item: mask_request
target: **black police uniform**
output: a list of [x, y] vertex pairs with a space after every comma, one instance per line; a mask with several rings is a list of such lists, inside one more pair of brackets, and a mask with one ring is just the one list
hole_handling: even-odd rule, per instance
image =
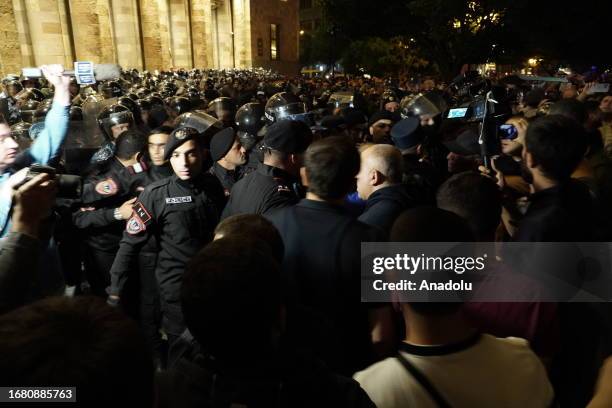
[[263, 164], [258, 165], [257, 170], [247, 175], [236, 183], [232, 189], [230, 197], [223, 213], [222, 219], [239, 214], [264, 214], [273, 209], [289, 206], [294, 204], [298, 201], [300, 196], [298, 180], [282, 169]]
[[149, 171], [149, 177], [154, 181], [158, 181], [172, 176], [174, 173], [170, 165], [166, 163], [160, 166], [150, 164]]
[[229, 196], [232, 188], [239, 178], [239, 174], [238, 170], [229, 170], [220, 165], [217, 161], [209, 168], [209, 173], [217, 178], [221, 184], [224, 190], [226, 196]]
[[119, 245], [124, 227], [124, 222], [114, 217], [114, 211], [130, 198], [135, 196], [138, 188], [143, 188], [145, 182], [140, 177], [145, 170], [144, 164], [136, 167], [124, 167], [117, 159], [111, 159], [108, 164], [108, 169], [95, 176], [88, 178], [83, 188], [82, 207], [73, 214], [74, 225], [80, 230], [84, 245], [83, 251], [86, 275], [93, 293], [99, 296], [106, 297], [106, 289], [110, 283], [110, 277], [109, 272]]
[[[146, 342], [151, 350], [156, 361], [163, 361], [162, 354], [162, 340], [159, 331], [161, 324], [161, 309], [158, 283], [155, 274], [159, 249], [159, 244], [155, 236], [151, 236], [138, 255], [138, 269], [140, 273], [139, 280], [139, 295], [140, 301], [139, 320], [144, 333]], [[169, 164], [158, 166], [151, 164], [146, 175], [149, 182], [145, 185], [171, 177], [174, 174]]]
[[128, 220], [121, 244], [111, 270], [111, 295], [120, 295], [130, 269], [131, 263], [137, 256], [142, 247], [155, 235], [160, 249], [156, 265], [156, 275], [160, 290], [163, 319], [162, 325], [167, 334], [170, 345], [178, 338], [185, 328], [179, 301], [182, 276], [188, 262], [211, 238], [218, 221], [225, 196], [217, 179], [204, 172], [194, 180], [184, 181], [175, 176], [151, 184], [141, 194], [134, 207], [133, 216]]

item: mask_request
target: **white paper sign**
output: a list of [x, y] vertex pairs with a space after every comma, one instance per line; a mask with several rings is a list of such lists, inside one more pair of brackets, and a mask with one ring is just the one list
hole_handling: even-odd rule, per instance
[[74, 63], [74, 74], [76, 78], [78, 84], [83, 85], [88, 85], [93, 84], [96, 82], [94, 74], [94, 65], [92, 62], [84, 61], [78, 61]]

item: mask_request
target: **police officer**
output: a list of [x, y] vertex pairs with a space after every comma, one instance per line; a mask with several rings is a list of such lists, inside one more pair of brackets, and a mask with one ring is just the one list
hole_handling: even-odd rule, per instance
[[230, 198], [223, 213], [223, 219], [232, 215], [246, 213], [263, 214], [272, 209], [293, 205], [300, 197], [299, 171], [302, 164], [302, 155], [311, 140], [311, 130], [304, 122], [288, 120], [280, 120], [269, 127], [263, 140], [264, 160], [255, 171], [249, 174], [235, 184], [231, 191]]
[[368, 140], [373, 143], [378, 144], [392, 144], [390, 134], [390, 132], [396, 118], [391, 112], [385, 110], [374, 113], [370, 118], [369, 123], [369, 135]]
[[109, 159], [113, 156], [115, 147], [114, 141], [119, 135], [134, 125], [134, 120], [132, 112], [126, 107], [120, 104], [114, 104], [104, 108], [99, 114], [97, 118], [98, 125], [105, 139], [104, 143], [100, 148], [93, 156], [91, 160], [92, 164], [101, 163]]
[[158, 241], [160, 250], [157, 261], [156, 274], [161, 296], [162, 326], [167, 335], [170, 348], [185, 329], [179, 298], [183, 272], [188, 262], [197, 251], [212, 238], [212, 234], [218, 222], [224, 199], [223, 191], [217, 179], [203, 170], [203, 154], [200, 144], [200, 133], [194, 128], [182, 127], [173, 131], [165, 148], [165, 159], [169, 159], [174, 172], [173, 176], [151, 184], [142, 192], [133, 208], [133, 213], [127, 224], [119, 249], [111, 270], [111, 286], [108, 300], [110, 304], [117, 304], [132, 264], [142, 247], [154, 236]]
[[108, 161], [99, 174], [88, 178], [84, 186], [82, 200], [83, 205], [73, 216], [74, 225], [80, 229], [84, 242], [84, 262], [88, 281], [94, 294], [106, 298], [106, 289], [110, 283], [110, 277], [109, 272], [121, 239], [125, 221], [131, 216], [132, 207], [138, 187], [143, 187], [141, 182], [134, 177], [145, 171], [144, 165], [137, 161], [144, 150], [145, 144], [145, 138], [142, 134], [131, 131], [126, 131], [117, 138], [116, 144], [117, 150], [114, 157]]
[[236, 104], [231, 98], [227, 97], [219, 97], [210, 102], [208, 109], [209, 113], [210, 113], [224, 123], [224, 127], [230, 127], [235, 126], [234, 122], [234, 118], [236, 111]]
[[169, 177], [174, 174], [167, 160], [165, 160], [164, 153], [165, 146], [174, 128], [166, 126], [162, 126], [151, 131], [147, 137], [148, 147], [149, 169], [148, 174], [152, 181], [157, 181]]
[[[159, 250], [158, 242], [155, 236], [150, 236], [148, 242], [143, 246], [138, 255], [139, 280], [138, 284], [139, 304], [139, 321], [147, 344], [152, 353], [156, 369], [162, 370], [165, 365], [165, 359], [162, 352], [163, 342], [160, 333], [161, 321], [160, 298], [158, 285], [155, 272]], [[146, 185], [169, 177], [174, 174], [170, 165], [164, 157], [164, 148], [174, 128], [163, 126], [151, 131], [147, 138], [148, 146], [148, 168], [143, 175]]]
[[243, 105], [236, 113], [235, 120], [238, 131], [237, 133], [241, 144], [245, 149], [247, 153], [247, 163], [241, 167], [242, 176], [256, 170], [258, 166], [263, 160], [261, 149], [257, 148], [262, 138], [261, 132], [266, 123], [265, 118], [265, 105], [255, 102], [251, 102]]
[[214, 162], [209, 171], [213, 175], [217, 177], [224, 189], [226, 196], [229, 196], [233, 186], [239, 178], [239, 174], [238, 167], [243, 165], [247, 162], [246, 150], [241, 144], [235, 132], [232, 128], [226, 128], [212, 137], [210, 149], [212, 158]]

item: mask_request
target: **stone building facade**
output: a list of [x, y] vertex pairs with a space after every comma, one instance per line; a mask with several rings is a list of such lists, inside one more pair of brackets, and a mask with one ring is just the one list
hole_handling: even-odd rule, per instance
[[124, 67], [150, 70], [176, 68], [235, 68], [266, 67], [290, 74], [298, 73], [299, 0], [0, 0], [0, 76], [19, 72], [22, 67], [31, 67], [51, 63], [61, 63], [69, 67], [76, 60], [98, 63], [116, 63]]

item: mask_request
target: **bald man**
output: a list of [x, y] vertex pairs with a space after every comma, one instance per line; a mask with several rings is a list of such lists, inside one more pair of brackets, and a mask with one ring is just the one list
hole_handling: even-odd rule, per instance
[[357, 177], [357, 190], [359, 197], [366, 201], [366, 208], [358, 220], [369, 225], [378, 227], [388, 235], [393, 224], [398, 215], [405, 210], [416, 206], [418, 197], [401, 183], [403, 171], [403, 159], [401, 153], [396, 147], [389, 145], [375, 145], [361, 151], [361, 167]]

